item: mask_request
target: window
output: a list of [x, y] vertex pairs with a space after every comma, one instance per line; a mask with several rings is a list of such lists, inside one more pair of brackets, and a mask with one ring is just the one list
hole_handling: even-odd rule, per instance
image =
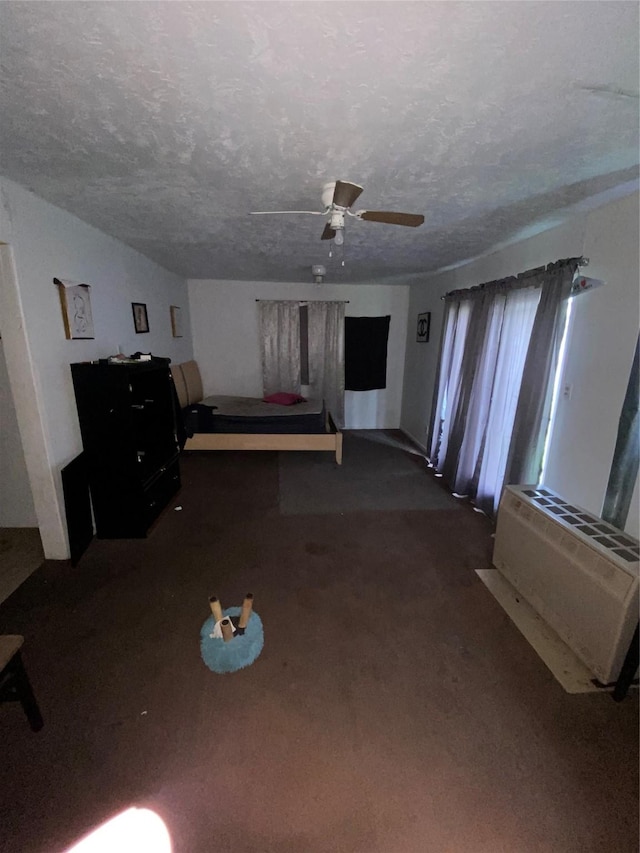
[[510, 279], [447, 294], [445, 325], [429, 447], [431, 464], [442, 476], [455, 494], [472, 498], [478, 507], [493, 515], [500, 499], [503, 483], [533, 483], [539, 481], [566, 331], [571, 280], [579, 259], [567, 259]]

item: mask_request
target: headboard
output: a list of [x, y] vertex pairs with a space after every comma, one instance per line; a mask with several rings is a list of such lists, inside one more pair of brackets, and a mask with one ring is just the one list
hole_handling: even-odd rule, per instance
[[182, 408], [198, 403], [203, 399], [203, 387], [200, 372], [196, 361], [193, 360], [171, 366], [171, 371], [181, 409]]

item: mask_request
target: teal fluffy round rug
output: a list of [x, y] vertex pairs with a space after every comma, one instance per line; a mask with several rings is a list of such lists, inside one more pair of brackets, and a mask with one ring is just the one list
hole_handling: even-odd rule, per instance
[[[203, 661], [210, 670], [219, 674], [234, 672], [250, 665], [257, 659], [263, 647], [264, 641], [263, 627], [259, 616], [254, 610], [243, 635], [236, 634], [233, 639], [227, 642], [220, 638], [211, 638], [215, 623], [213, 616], [208, 617], [201, 628], [200, 637], [200, 648]], [[241, 612], [241, 607], [230, 607], [223, 610], [224, 617], [238, 617]], [[233, 622], [237, 624], [237, 618]]]

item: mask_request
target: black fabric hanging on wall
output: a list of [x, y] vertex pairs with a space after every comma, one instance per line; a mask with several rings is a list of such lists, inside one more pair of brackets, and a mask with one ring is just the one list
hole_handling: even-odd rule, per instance
[[363, 391], [386, 388], [387, 349], [390, 315], [380, 317], [345, 317], [345, 390]]

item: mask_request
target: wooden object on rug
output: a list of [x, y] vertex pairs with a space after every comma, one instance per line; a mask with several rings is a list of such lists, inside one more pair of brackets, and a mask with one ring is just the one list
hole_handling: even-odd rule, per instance
[[210, 607], [211, 611], [214, 618], [214, 622], [217, 623], [223, 619], [223, 615], [220, 601], [217, 597], [213, 596], [209, 598]]
[[242, 606], [241, 614], [239, 619], [238, 628], [245, 629], [251, 616], [253, 604], [253, 594], [249, 593], [245, 597]]
[[221, 628], [223, 636], [224, 642], [228, 642], [232, 640], [234, 636], [233, 628], [230, 619], [226, 618], [221, 621]]

